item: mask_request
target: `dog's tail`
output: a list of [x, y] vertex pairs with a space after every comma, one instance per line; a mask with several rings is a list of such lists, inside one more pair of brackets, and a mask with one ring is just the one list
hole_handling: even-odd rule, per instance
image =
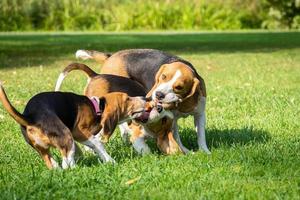
[[79, 70], [83, 71], [87, 75], [89, 79], [94, 77], [95, 76], [99, 75], [90, 68], [87, 65], [79, 63], [71, 63], [64, 69], [62, 73], [61, 72], [56, 83], [55, 91], [59, 91], [62, 83], [64, 79], [67, 75], [70, 72], [74, 70]]
[[0, 100], [2, 103], [4, 107], [14, 120], [20, 124], [20, 125], [24, 126], [28, 126], [29, 124], [29, 123], [22, 114], [17, 111], [12, 105], [8, 99], [1, 82], [0, 80]]
[[99, 52], [94, 50], [77, 50], [75, 54], [76, 58], [79, 58], [84, 60], [91, 59], [96, 61], [97, 62], [102, 63], [112, 55], [108, 53]]

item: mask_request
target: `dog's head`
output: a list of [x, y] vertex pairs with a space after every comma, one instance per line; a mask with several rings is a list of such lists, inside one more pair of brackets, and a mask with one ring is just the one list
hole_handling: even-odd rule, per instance
[[147, 96], [151, 96], [153, 100], [155, 100], [162, 103], [163, 107], [167, 109], [175, 108], [177, 104], [182, 102], [200, 92], [200, 82], [192, 70], [189, 66], [181, 62], [174, 62], [174, 63], [162, 65], [156, 75], [155, 79], [155, 83], [153, 87]]
[[101, 115], [102, 137], [103, 135], [106, 139], [103, 140], [107, 142], [109, 138], [115, 129], [118, 123], [125, 122], [134, 119], [139, 118], [144, 115], [146, 101], [144, 97], [130, 97], [125, 93], [117, 92], [113, 92], [105, 95], [99, 98], [99, 108]]
[[99, 106], [100, 110], [102, 110], [104, 114], [118, 115], [118, 119], [121, 121], [125, 121], [139, 117], [142, 115], [145, 108], [146, 101], [144, 97], [131, 97], [126, 94], [127, 93], [117, 92], [113, 92], [106, 95], [105, 95], [99, 99]]

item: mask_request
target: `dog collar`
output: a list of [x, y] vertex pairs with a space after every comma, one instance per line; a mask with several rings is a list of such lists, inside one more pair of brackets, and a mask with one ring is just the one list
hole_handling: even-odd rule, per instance
[[94, 97], [91, 97], [89, 98], [93, 105], [94, 109], [96, 113], [96, 115], [100, 116], [101, 114], [101, 112], [99, 106], [99, 98], [92, 96]]

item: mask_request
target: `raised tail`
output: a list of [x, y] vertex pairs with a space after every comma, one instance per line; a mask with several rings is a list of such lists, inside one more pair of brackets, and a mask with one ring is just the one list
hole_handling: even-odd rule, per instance
[[79, 63], [72, 63], [68, 65], [59, 76], [57, 82], [56, 81], [55, 91], [59, 91], [62, 83], [64, 79], [67, 75], [70, 72], [74, 70], [80, 70], [84, 72], [88, 77], [89, 78], [99, 75], [90, 68], [87, 65]]
[[97, 62], [103, 63], [101, 62], [103, 62], [111, 56], [111, 54], [107, 53], [100, 52], [93, 50], [77, 50], [75, 54], [76, 58], [79, 58], [84, 60], [91, 59], [95, 60]]
[[30, 125], [29, 123], [24, 116], [20, 113], [13, 107], [8, 99], [1, 82], [0, 80], [0, 100], [2, 103], [4, 107], [14, 120], [18, 123], [23, 126], [27, 126]]

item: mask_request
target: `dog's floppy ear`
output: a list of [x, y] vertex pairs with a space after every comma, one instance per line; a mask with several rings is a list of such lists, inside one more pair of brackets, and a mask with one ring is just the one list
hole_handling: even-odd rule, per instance
[[101, 132], [101, 140], [103, 143], [107, 143], [109, 140], [109, 139], [113, 133], [115, 129], [118, 124], [118, 120], [115, 115], [111, 113], [112, 114], [104, 114], [102, 119], [101, 122], [102, 129]]
[[99, 97], [99, 109], [100, 113], [103, 113], [105, 108], [106, 101], [105, 97], [101, 97], [100, 99]]
[[148, 98], [152, 96], [153, 91], [157, 88], [159, 80], [160, 77], [163, 71], [166, 66], [167, 65], [162, 65], [159, 70], [156, 74], [155, 79], [155, 83], [151, 90], [150, 90], [146, 96], [146, 98]]
[[193, 83], [193, 85], [190, 92], [183, 100], [183, 101], [189, 98], [195, 94], [196, 92], [200, 92], [200, 81], [196, 78], [194, 78]]

